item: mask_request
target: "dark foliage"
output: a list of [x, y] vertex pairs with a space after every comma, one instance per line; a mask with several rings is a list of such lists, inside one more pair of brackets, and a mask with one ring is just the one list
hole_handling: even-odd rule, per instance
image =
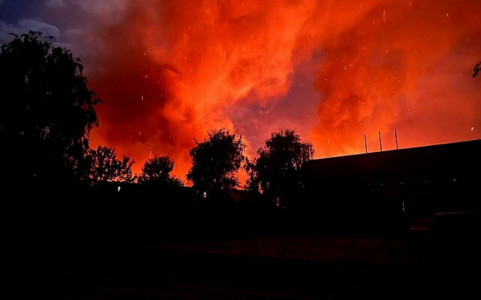
[[192, 159], [192, 167], [187, 175], [187, 179], [193, 183], [193, 186], [196, 191], [202, 193], [206, 192], [208, 195], [213, 192], [217, 193], [222, 190], [228, 190], [236, 187], [239, 183], [236, 174], [239, 169], [245, 160], [244, 153], [246, 146], [241, 137], [231, 133], [227, 130], [221, 129], [209, 133], [209, 138], [203, 142], [197, 144], [190, 152]]
[[87, 160], [89, 164], [88, 177], [90, 181], [93, 185], [96, 185], [108, 182], [125, 182], [130, 183], [136, 179], [132, 174], [132, 165], [136, 162], [133, 160], [131, 161], [129, 157], [124, 156], [121, 160], [117, 158], [115, 150], [112, 148], [104, 147], [99, 144], [97, 150], [89, 149], [87, 156]]
[[2, 142], [1, 155], [17, 165], [5, 176], [17, 181], [30, 182], [49, 182], [70, 180], [81, 177], [82, 161], [88, 148], [88, 139], [90, 130], [99, 123], [94, 108], [99, 102], [93, 91], [88, 88], [87, 81], [82, 72], [83, 68], [80, 59], [74, 58], [69, 50], [57, 47], [52, 44], [54, 38], [43, 38], [40, 32], [31, 32], [14, 38], [10, 43], [2, 45], [0, 55], [0, 90], [2, 94], [2, 108], [0, 112], [0, 138]]
[[258, 158], [254, 161], [247, 164], [247, 170], [250, 175], [250, 179], [248, 183], [251, 190], [259, 192], [274, 201], [279, 201], [278, 205], [288, 205], [288, 201], [300, 197], [302, 189], [302, 182], [300, 172], [303, 164], [313, 157], [314, 151], [312, 144], [303, 142], [298, 134], [293, 130], [285, 130], [272, 134], [270, 139], [266, 141], [264, 146], [258, 150]]
[[179, 187], [183, 185], [181, 180], [175, 177], [170, 175], [174, 167], [174, 162], [170, 160], [169, 156], [163, 156], [159, 157], [155, 156], [154, 158], [147, 160], [142, 168], [142, 173], [139, 178], [139, 181], [144, 184], [154, 185], [175, 186]]

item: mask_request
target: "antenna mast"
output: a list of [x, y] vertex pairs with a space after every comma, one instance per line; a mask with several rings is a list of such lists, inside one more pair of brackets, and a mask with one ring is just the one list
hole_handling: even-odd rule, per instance
[[381, 132], [379, 130], [379, 135], [380, 149], [381, 153], [383, 151], [382, 144]]

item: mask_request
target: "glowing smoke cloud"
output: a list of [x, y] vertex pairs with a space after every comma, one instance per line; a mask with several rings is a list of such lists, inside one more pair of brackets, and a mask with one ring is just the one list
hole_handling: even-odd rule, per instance
[[389, 148], [394, 149], [394, 128], [400, 129], [402, 145], [406, 147], [476, 138], [469, 130], [472, 124], [480, 125], [481, 109], [479, 100], [480, 84], [470, 79], [473, 64], [480, 56], [481, 23], [474, 17], [480, 13], [481, 3], [474, 1], [383, 1], [387, 3], [371, 8], [354, 26], [347, 28], [340, 34], [323, 41], [324, 60], [321, 64], [316, 86], [324, 97], [318, 108], [319, 123], [314, 132], [317, 148], [326, 156], [363, 152], [363, 133], [367, 133], [370, 138], [370, 149], [380, 150], [376, 134], [381, 131]]
[[[171, 156], [176, 162], [175, 173], [183, 178], [190, 165], [188, 150], [210, 130], [223, 127], [242, 133], [248, 143], [258, 136], [268, 137], [277, 114], [290, 115], [284, 100], [298, 86], [292, 86], [293, 80], [307, 68], [316, 68], [302, 88], [318, 93], [314, 109], [306, 117], [287, 120], [288, 124], [297, 124], [303, 137], [314, 142], [318, 157], [363, 152], [363, 133], [367, 133], [370, 140], [370, 149], [378, 149], [376, 140], [378, 130], [383, 133], [387, 150], [394, 147], [393, 129], [399, 128], [401, 147], [479, 138], [477, 128], [481, 128], [481, 82], [470, 78], [472, 68], [481, 58], [481, 2], [475, 0], [453, 1], [426, 0], [422, 1], [313, 1], [188, 1], [118, 1], [114, 11], [90, 1], [85, 2], [83, 9], [100, 21], [89, 29], [92, 33], [77, 41], [82, 49], [88, 49], [86, 64], [92, 71], [89, 76], [94, 88], [105, 102], [99, 109], [101, 127], [93, 134], [93, 142], [109, 145], [136, 158], [140, 165], [151, 152]], [[260, 125], [240, 126], [239, 119]], [[251, 145], [255, 148], [260, 146], [258, 141]], [[309, 121], [317, 117], [317, 124]]]

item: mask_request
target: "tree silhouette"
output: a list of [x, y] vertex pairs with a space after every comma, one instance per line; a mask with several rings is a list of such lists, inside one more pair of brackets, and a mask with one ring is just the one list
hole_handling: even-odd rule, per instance
[[88, 147], [89, 131], [99, 123], [94, 108], [100, 102], [95, 96], [94, 92], [87, 87], [87, 80], [83, 75], [83, 67], [79, 58], [74, 58], [69, 50], [53, 46], [53, 38], [43, 38], [40, 32], [31, 32], [19, 36], [15, 35], [11, 42], [1, 46], [0, 59], [0, 90], [2, 94], [2, 108], [0, 112], [0, 138], [2, 142], [1, 156], [17, 163], [16, 167], [9, 172], [8, 177], [29, 182], [54, 182], [68, 178], [78, 177], [82, 158], [84, 158]]
[[108, 182], [124, 182], [131, 183], [136, 179], [132, 174], [132, 165], [136, 162], [133, 160], [131, 161], [129, 157], [123, 156], [122, 160], [117, 159], [115, 149], [106, 147], [99, 145], [97, 150], [89, 149], [87, 156], [87, 160], [90, 166], [88, 174], [89, 178], [93, 185], [96, 185]]
[[252, 190], [260, 192], [270, 199], [277, 202], [278, 205], [288, 205], [289, 200], [299, 197], [302, 190], [302, 183], [300, 173], [303, 164], [313, 157], [314, 149], [312, 144], [302, 142], [300, 136], [293, 130], [284, 130], [272, 134], [270, 139], [266, 141], [264, 146], [258, 150], [258, 157], [255, 161], [248, 164], [246, 168], [250, 176], [248, 184]]
[[481, 62], [479, 62], [479, 63], [475, 65], [473, 69], [473, 73], [472, 77], [475, 78], [479, 75], [481, 64]]
[[230, 131], [224, 129], [208, 132], [209, 138], [200, 143], [196, 142], [196, 146], [189, 152], [192, 157], [192, 166], [187, 175], [187, 179], [193, 183], [193, 187], [197, 192], [210, 194], [225, 190], [231, 189], [238, 186], [238, 180], [236, 174], [245, 159], [244, 152], [246, 146], [241, 137], [230, 133]]
[[170, 160], [169, 156], [163, 156], [159, 157], [155, 156], [154, 158], [147, 160], [142, 168], [142, 173], [139, 179], [141, 183], [153, 185], [174, 186], [178, 186], [178, 187], [183, 185], [180, 179], [170, 175], [174, 167], [174, 162]]

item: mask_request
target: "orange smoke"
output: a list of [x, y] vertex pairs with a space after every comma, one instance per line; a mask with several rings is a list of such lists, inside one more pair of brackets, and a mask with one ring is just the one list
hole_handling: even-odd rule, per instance
[[370, 150], [379, 151], [378, 132], [382, 133], [384, 149], [395, 149], [394, 128], [399, 130], [401, 147], [408, 147], [478, 138], [481, 134], [472, 132], [481, 125], [481, 107], [479, 99], [481, 84], [471, 79], [472, 64], [481, 58], [481, 24], [477, 17], [481, 12], [481, 3], [477, 1], [384, 1], [384, 5], [378, 5], [369, 10], [352, 26], [343, 30], [341, 34], [328, 37], [323, 43], [324, 60], [321, 64], [316, 86], [324, 97], [318, 108], [319, 123], [313, 133], [318, 151], [324, 156], [358, 153], [364, 150], [363, 132], [367, 134]]
[[[107, 103], [100, 109], [101, 127], [92, 141], [113, 145], [121, 152], [130, 154], [142, 162], [152, 153], [170, 155], [175, 161], [177, 174], [184, 176], [190, 166], [188, 150], [194, 146], [194, 138], [199, 140], [206, 136], [207, 131], [223, 127], [235, 131], [235, 124], [228, 118], [229, 111], [239, 100], [248, 98], [258, 102], [271, 101], [287, 92], [293, 67], [292, 52], [296, 45], [299, 32], [313, 7], [313, 1], [304, 1], [297, 5], [278, 5], [278, 1], [265, 2], [261, 5], [256, 1], [182, 1], [130, 1], [126, 8], [124, 22], [98, 31], [98, 37], [107, 47], [106, 56], [102, 56], [99, 63], [108, 67], [98, 76], [95, 87]], [[279, 6], [274, 11], [266, 8]]]
[[[474, 0], [449, 1], [431, 0], [417, 1], [383, 0], [365, 1], [265, 0], [185, 1], [152, 0], [138, 1], [130, 0], [121, 5], [116, 15], [119, 20], [98, 23], [89, 41], [90, 52], [87, 62], [93, 87], [105, 103], [99, 107], [100, 128], [93, 132], [92, 146], [99, 143], [116, 148], [118, 152], [132, 156], [137, 160], [137, 171], [150, 155], [168, 155], [175, 160], [175, 174], [183, 179], [190, 166], [189, 150], [194, 146], [194, 139], [201, 140], [208, 130], [224, 127], [240, 133], [251, 146], [251, 155], [260, 145], [259, 136], [268, 138], [271, 130], [278, 130], [282, 124], [294, 124], [305, 140], [313, 140], [317, 157], [363, 152], [363, 133], [368, 134], [370, 150], [378, 149], [377, 132], [382, 131], [385, 148], [394, 149], [393, 129], [398, 128], [401, 147], [479, 138], [481, 125], [481, 82], [470, 78], [472, 66], [481, 59], [481, 2]], [[312, 108], [300, 117], [292, 111], [301, 100], [288, 98], [292, 91], [303, 89], [318, 93]], [[301, 85], [293, 86], [293, 80], [314, 66], [317, 71]], [[275, 121], [283, 116], [281, 125]]]

